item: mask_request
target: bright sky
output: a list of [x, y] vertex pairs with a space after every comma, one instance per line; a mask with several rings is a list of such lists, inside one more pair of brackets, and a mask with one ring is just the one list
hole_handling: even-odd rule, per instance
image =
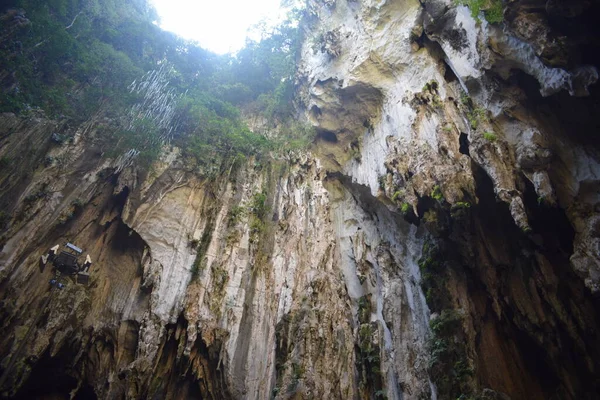
[[220, 54], [237, 51], [244, 45], [248, 28], [264, 19], [276, 19], [279, 9], [280, 0], [152, 0], [161, 20], [160, 25], [163, 29], [173, 32], [182, 37], [199, 42], [200, 46], [207, 49]]

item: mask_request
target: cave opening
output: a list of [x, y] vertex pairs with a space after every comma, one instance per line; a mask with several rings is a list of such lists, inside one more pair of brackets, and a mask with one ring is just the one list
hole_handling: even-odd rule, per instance
[[562, 257], [567, 263], [569, 258], [573, 253], [573, 244], [575, 236], [575, 231], [570, 222], [563, 209], [559, 207], [549, 205], [538, 197], [532, 184], [528, 179], [524, 178], [525, 186], [525, 190], [523, 194], [523, 200], [526, 208], [529, 221], [534, 232], [542, 237], [544, 251], [553, 255], [553, 260], [557, 257]]
[[[72, 375], [71, 362], [76, 356], [75, 350], [78, 347], [66, 344], [61, 349], [55, 356], [51, 356], [49, 348], [33, 366], [31, 373], [14, 397], [19, 400], [38, 399], [68, 399], [71, 392], [77, 388], [78, 384], [78, 380]], [[83, 385], [84, 392], [80, 394], [76, 398], [95, 400], [97, 397], [92, 388], [88, 385]]]
[[88, 384], [84, 382], [77, 392], [73, 400], [97, 400], [97, 396], [93, 388]]
[[460, 153], [465, 155], [470, 156], [469, 145], [470, 144], [467, 133], [461, 132], [459, 138], [459, 151]]
[[146, 246], [143, 240], [137, 232], [126, 225], [125, 223], [119, 222], [115, 234], [114, 239], [109, 243], [112, 249], [121, 253], [130, 253], [134, 251], [139, 252], [140, 259], [143, 251]]
[[335, 133], [334, 133], [330, 131], [322, 130], [317, 133], [317, 137], [328, 143], [337, 143], [338, 139]]
[[[511, 262], [502, 268], [491, 252], [492, 263], [496, 265], [496, 282], [508, 283], [512, 274], [521, 272], [529, 277], [532, 286], [525, 293], [526, 297], [520, 299], [508, 290], [502, 308], [503, 321], [495, 320], [500, 329], [514, 345], [528, 370], [537, 383], [522, 381], [525, 388], [533, 384], [542, 388], [545, 398], [565, 394], [564, 398], [580, 398], [598, 391], [599, 382], [593, 376], [598, 367], [595, 360], [600, 359], [599, 340], [596, 327], [600, 318], [598, 299], [590, 298], [589, 293], [570, 265], [569, 258], [573, 251], [575, 232], [564, 211], [558, 207], [540, 202], [532, 184], [524, 178], [523, 200], [532, 230], [531, 234], [522, 232], [513, 221], [506, 203], [497, 201], [492, 180], [481, 167], [473, 165], [476, 179], [476, 191], [479, 202], [476, 208], [480, 236], [484, 242], [496, 249], [495, 253], [505, 255]], [[528, 320], [515, 304], [521, 301], [532, 301], [540, 296], [540, 309], [557, 322], [552, 334], [544, 333], [543, 345], [538, 336], [545, 325], [538, 326], [535, 320]], [[586, 327], [578, 326], [572, 317], [565, 319], [556, 317], [556, 306], [557, 301], [567, 315], [585, 315]], [[481, 282], [486, 288], [486, 279], [477, 268], [472, 268], [473, 282]], [[547, 263], [541, 264], [536, 254], [542, 254]], [[548, 283], [538, 282], [541, 276], [547, 277]], [[549, 282], [556, 282], [556, 286], [552, 287]]]
[[568, 63], [567, 68], [571, 68], [578, 64], [583, 64], [600, 65], [600, 43], [597, 39], [600, 35], [600, 1], [595, 0], [589, 1], [552, 2], [546, 2], [546, 5], [551, 4], [560, 4], [563, 9], [556, 7], [546, 7], [549, 27], [556, 37], [569, 37], [569, 46]]
[[543, 97], [540, 93], [540, 86], [536, 79], [519, 70], [512, 70], [509, 82], [523, 90], [527, 96], [526, 107], [532, 110], [536, 110], [546, 123], [546, 129], [558, 129], [557, 133], [562, 134], [574, 141], [585, 146], [592, 146], [600, 149], [600, 136], [596, 134], [600, 129], [600, 121], [597, 117], [600, 113], [600, 88], [598, 83], [588, 87], [590, 96], [580, 97], [571, 96], [565, 89], [548, 97]]
[[459, 80], [458, 79], [458, 78], [448, 63], [444, 60], [443, 63], [445, 68], [444, 77], [444, 78], [447, 83], [451, 83]]

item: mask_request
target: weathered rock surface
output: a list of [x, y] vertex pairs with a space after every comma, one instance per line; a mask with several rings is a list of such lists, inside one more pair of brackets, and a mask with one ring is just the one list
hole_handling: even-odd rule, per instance
[[[123, 159], [107, 160], [97, 131], [111, 122], [99, 115], [79, 127], [39, 117], [0, 116], [0, 158], [0, 197], [3, 231], [0, 241], [2, 396], [24, 398], [354, 398], [406, 399], [476, 397], [490, 399], [590, 399], [598, 397], [600, 254], [599, 208], [598, 103], [596, 59], [581, 55], [584, 33], [571, 30], [572, 23], [586, 24], [597, 5], [580, 2], [557, 20], [558, 1], [543, 9], [535, 2], [508, 2], [500, 25], [475, 20], [468, 9], [448, 1], [337, 1], [309, 1], [305, 42], [298, 74], [299, 100], [319, 134], [312, 152], [276, 161], [252, 160], [241, 166], [223, 165], [217, 179], [208, 179], [187, 165], [176, 149], [167, 149], [148, 173]], [[91, 283], [87, 288], [68, 281], [64, 291], [49, 288], [52, 271], [38, 272], [38, 257], [51, 246], [67, 241], [75, 242], [94, 258]], [[52, 139], [55, 132], [69, 139], [61, 145]]]

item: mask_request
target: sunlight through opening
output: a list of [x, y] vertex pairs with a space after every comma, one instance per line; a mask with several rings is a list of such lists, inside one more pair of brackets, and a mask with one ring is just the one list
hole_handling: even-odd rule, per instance
[[269, 25], [276, 23], [280, 14], [280, 0], [230, 0], [226, 1], [202, 0], [152, 0], [160, 19], [159, 24], [163, 29], [174, 33], [184, 38], [198, 42], [200, 46], [216, 53], [223, 54], [239, 50], [244, 44], [251, 28], [260, 22], [264, 21]]

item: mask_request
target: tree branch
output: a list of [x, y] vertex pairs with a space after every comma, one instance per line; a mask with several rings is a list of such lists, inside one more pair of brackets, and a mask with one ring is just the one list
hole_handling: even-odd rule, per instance
[[[65, 30], [67, 30], [71, 28], [74, 24], [75, 23], [77, 18], [84, 12], [82, 11], [80, 11], [74, 18], [71, 23], [67, 26], [66, 25]], [[48, 41], [50, 39], [48, 38], [45, 39], [33, 46], [33, 48], [36, 48], [42, 45]]]
[[83, 11], [80, 11], [74, 18], [71, 23], [71, 24], [66, 27], [65, 26], [65, 30], [67, 30], [71, 28], [74, 24], [76, 21], [76, 20], [80, 14], [82, 14]]

